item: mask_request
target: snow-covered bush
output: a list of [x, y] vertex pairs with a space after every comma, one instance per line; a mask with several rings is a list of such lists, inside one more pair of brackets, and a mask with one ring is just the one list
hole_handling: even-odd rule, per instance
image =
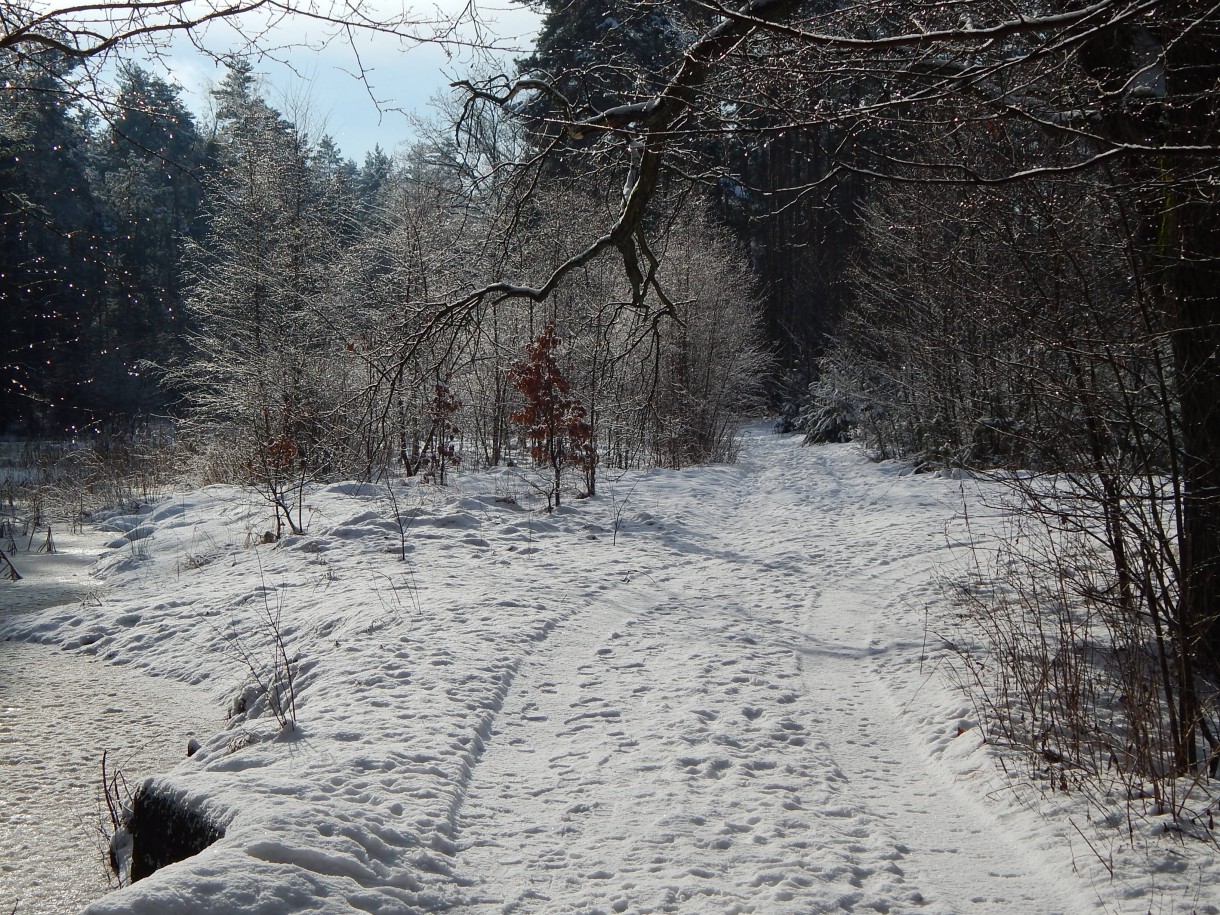
[[[1182, 443], [1190, 439], [1174, 407], [1177, 385], [1154, 287], [1142, 278], [1138, 261], [1121, 241], [1125, 215], [1111, 197], [1082, 191], [1067, 179], [1047, 179], [1015, 196], [1003, 189], [961, 189], [934, 194], [898, 190], [873, 203], [855, 276], [856, 300], [822, 365], [820, 402], [856, 403], [854, 436], [876, 454], [933, 466], [960, 466], [994, 474], [1010, 487], [1015, 528], [998, 548], [998, 565], [988, 575], [1004, 587], [977, 595], [972, 615], [986, 647], [987, 673], [974, 684], [997, 730], [1067, 774], [1101, 780], [1111, 771], [1171, 802], [1178, 776], [1195, 777], [1220, 746], [1220, 710], [1205, 675], [1215, 673], [1217, 628], [1204, 596], [1189, 600], [1182, 559], [1191, 548], [1185, 528], [1192, 498], [1175, 471], [1191, 460]], [[972, 226], [968, 237], [948, 231], [966, 216]]]
[[860, 405], [846, 396], [832, 384], [816, 381], [809, 389], [807, 398], [792, 422], [792, 431], [804, 432], [806, 444], [844, 443], [850, 441], [860, 418]]

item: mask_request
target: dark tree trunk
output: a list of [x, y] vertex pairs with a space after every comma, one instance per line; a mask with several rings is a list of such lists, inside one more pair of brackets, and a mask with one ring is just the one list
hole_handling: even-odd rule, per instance
[[[1181, 424], [1183, 497], [1180, 537], [1181, 585], [1181, 615], [1191, 637], [1187, 644], [1208, 675], [1220, 676], [1220, 188], [1207, 179], [1215, 175], [1215, 158], [1205, 155], [1168, 161], [1163, 238], [1166, 295], [1177, 381]], [[1170, 143], [1214, 148], [1220, 128], [1220, 95], [1215, 91], [1220, 79], [1220, 26], [1212, 14], [1167, 46], [1165, 54], [1166, 105], [1159, 119]], [[1175, 12], [1180, 24], [1199, 14], [1194, 3], [1184, 2]]]
[[[1169, 147], [1175, 151], [1153, 157], [1137, 151], [1131, 175], [1140, 175], [1147, 190], [1143, 208], [1148, 218], [1144, 246], [1146, 261], [1161, 291], [1174, 362], [1180, 459], [1179, 583], [1181, 589], [1176, 636], [1186, 665], [1192, 657], [1209, 675], [1220, 675], [1220, 211], [1220, 188], [1208, 181], [1215, 176], [1215, 159], [1206, 152], [1184, 155], [1184, 150], [1214, 148], [1220, 128], [1220, 26], [1192, 0], [1162, 4], [1156, 25], [1123, 25], [1100, 33], [1081, 49], [1081, 63], [1103, 91], [1107, 106], [1106, 131], [1111, 142], [1141, 150]], [[1183, 726], [1194, 729], [1196, 722], [1183, 720]]]
[[1210, 675], [1220, 675], [1220, 504], [1220, 208], [1215, 200], [1216, 188], [1200, 187], [1177, 207], [1176, 244], [1169, 254], [1177, 257], [1169, 272], [1166, 292], [1169, 303], [1181, 422], [1183, 497], [1180, 543], [1182, 617], [1190, 628], [1194, 651]]

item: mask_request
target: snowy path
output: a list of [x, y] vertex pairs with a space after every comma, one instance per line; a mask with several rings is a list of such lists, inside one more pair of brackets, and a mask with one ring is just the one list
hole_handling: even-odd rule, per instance
[[[1074, 909], [1047, 884], [1041, 868], [997, 832], [982, 811], [920, 753], [879, 671], [879, 660], [892, 650], [919, 651], [887, 641], [885, 611], [908, 615], [913, 604], [904, 582], [927, 583], [928, 524], [896, 525], [890, 512], [873, 509], [878, 493], [850, 489], [839, 463], [859, 458], [749, 439], [739, 467], [721, 470], [704, 498], [656, 506], [655, 516], [681, 519], [681, 532], [655, 551], [645, 575], [628, 575], [559, 627], [519, 671], [460, 809], [458, 867], [479, 881], [470, 911], [650, 911], [731, 912], [811, 911], [1060, 912]], [[943, 519], [947, 508], [928, 501], [928, 511]]]
[[[226, 834], [215, 845], [89, 906], [90, 915], [321, 915], [682, 913], [965, 912], [1006, 913], [1147, 912], [1156, 899], [1188, 898], [1198, 912], [1219, 915], [1175, 848], [1165, 851], [1152, 880], [1107, 881], [1101, 864], [1073, 851], [1058, 798], [1031, 793], [1039, 818], [1005, 789], [962, 698], [940, 677], [947, 651], [930, 633], [944, 618], [932, 571], [956, 554], [946, 527], [959, 511], [960, 484], [868, 463], [850, 446], [811, 448], [757, 428], [745, 434], [738, 465], [603, 476], [599, 495], [546, 515], [529, 498], [528, 470], [505, 468], [459, 477], [450, 488], [401, 484], [392, 503], [383, 487], [340, 482], [308, 492], [308, 533], [263, 545], [267, 506], [234, 487], [206, 487], [104, 522], [113, 537], [95, 571], [108, 587], [98, 602], [17, 616], [0, 633], [192, 683], [231, 715], [194, 755], [149, 783], [160, 796], [203, 813]], [[271, 656], [269, 612], [296, 661], [297, 728], [283, 731], [253, 688], [244, 657], [261, 665]]]

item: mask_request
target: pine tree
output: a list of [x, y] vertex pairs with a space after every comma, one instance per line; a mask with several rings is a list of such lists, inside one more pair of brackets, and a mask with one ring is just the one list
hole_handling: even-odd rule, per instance
[[127, 65], [120, 73], [116, 116], [94, 140], [95, 183], [99, 197], [106, 203], [111, 240], [108, 294], [98, 328], [99, 376], [105, 375], [112, 402], [126, 413], [162, 407], [172, 397], [159, 389], [142, 362], [164, 363], [179, 351], [184, 330], [182, 260], [187, 239], [200, 240], [206, 150], [192, 115], [182, 102], [177, 88], [137, 67]]
[[194, 325], [189, 356], [176, 374], [199, 419], [235, 437], [241, 468], [277, 509], [277, 523], [301, 528], [299, 493], [303, 481], [337, 472], [350, 443], [333, 419], [345, 394], [331, 379], [344, 338], [331, 293], [333, 268], [342, 254], [341, 234], [329, 196], [331, 172], [314, 164], [313, 150], [302, 133], [259, 96], [249, 68], [234, 67], [218, 91], [218, 166], [207, 180], [210, 195], [206, 238], [190, 250], [192, 281], [186, 302]]
[[101, 208], [88, 179], [87, 128], [80, 111], [58, 90], [73, 79], [74, 64], [48, 52], [16, 63], [0, 58], [8, 67], [0, 91], [0, 333], [0, 434], [10, 429], [36, 435], [87, 426], [95, 416], [82, 408], [91, 395], [90, 337], [99, 303], [105, 298], [107, 247]]

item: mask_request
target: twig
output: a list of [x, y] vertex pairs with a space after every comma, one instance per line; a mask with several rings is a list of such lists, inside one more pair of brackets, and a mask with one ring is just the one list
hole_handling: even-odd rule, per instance
[[1078, 826], [1074, 819], [1069, 817], [1069, 822], [1075, 830], [1086, 843], [1098, 860], [1107, 870], [1111, 878], [1115, 877], [1113, 863], [1105, 859], [1089, 839]]
[[628, 492], [621, 501], [616, 498], [613, 489], [611, 491], [613, 522], [612, 545], [616, 545], [617, 535], [619, 533], [622, 519], [622, 514], [638, 483], [632, 485]]
[[5, 576], [8, 580], [15, 581], [21, 580], [22, 576], [18, 572], [11, 560], [2, 548], [0, 550], [0, 560], [2, 560], [6, 568]]

